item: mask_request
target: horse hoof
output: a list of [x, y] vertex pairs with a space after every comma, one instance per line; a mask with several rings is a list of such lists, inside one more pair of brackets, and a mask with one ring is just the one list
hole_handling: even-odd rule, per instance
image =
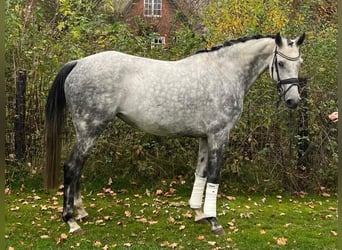
[[220, 228], [212, 229], [212, 233], [213, 233], [220, 236], [225, 234], [225, 232], [223, 228], [222, 227], [218, 227]]
[[70, 234], [75, 235], [81, 235], [85, 233], [85, 231], [83, 229], [79, 228], [74, 231], [70, 232]]

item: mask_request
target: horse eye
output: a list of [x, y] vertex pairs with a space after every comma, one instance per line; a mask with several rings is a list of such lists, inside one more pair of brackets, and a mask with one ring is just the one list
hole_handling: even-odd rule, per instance
[[284, 63], [282, 62], [278, 62], [279, 67], [284, 67]]

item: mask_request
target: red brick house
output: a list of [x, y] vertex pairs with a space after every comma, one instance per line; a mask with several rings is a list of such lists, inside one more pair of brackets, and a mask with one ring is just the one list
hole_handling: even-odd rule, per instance
[[186, 23], [186, 19], [184, 15], [181, 14], [178, 8], [177, 3], [173, 0], [131, 0], [127, 6], [125, 11], [126, 21], [131, 25], [133, 29], [137, 31], [138, 35], [143, 35], [140, 33], [146, 32], [151, 34], [153, 33], [160, 34], [151, 41], [152, 46], [161, 45], [165, 47], [169, 47], [171, 43], [174, 38], [174, 33], [181, 23]]

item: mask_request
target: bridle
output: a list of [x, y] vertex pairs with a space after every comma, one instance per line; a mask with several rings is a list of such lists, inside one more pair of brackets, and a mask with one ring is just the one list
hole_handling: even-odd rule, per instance
[[[290, 57], [278, 51], [277, 46], [276, 47], [274, 53], [274, 55], [272, 64], [271, 69], [272, 79], [276, 79], [274, 77], [274, 68], [275, 68], [277, 76], [277, 87], [280, 98], [283, 96], [285, 97], [286, 94], [292, 87], [297, 86], [297, 87], [299, 91], [299, 86], [300, 82], [298, 78], [290, 78], [282, 80], [280, 78], [278, 64], [277, 55], [278, 55], [287, 60], [292, 61], [296, 61], [300, 60], [300, 52], [299, 55], [296, 57]], [[282, 85], [286, 85], [284, 84], [291, 84], [286, 90], [282, 92]]]

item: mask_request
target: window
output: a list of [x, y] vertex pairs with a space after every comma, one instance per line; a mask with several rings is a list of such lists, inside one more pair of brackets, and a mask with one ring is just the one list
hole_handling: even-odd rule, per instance
[[144, 0], [144, 15], [150, 17], [161, 17], [162, 15], [162, 0]]
[[165, 37], [157, 37], [153, 39], [151, 43], [151, 48], [154, 48], [158, 46], [164, 46], [165, 44]]

